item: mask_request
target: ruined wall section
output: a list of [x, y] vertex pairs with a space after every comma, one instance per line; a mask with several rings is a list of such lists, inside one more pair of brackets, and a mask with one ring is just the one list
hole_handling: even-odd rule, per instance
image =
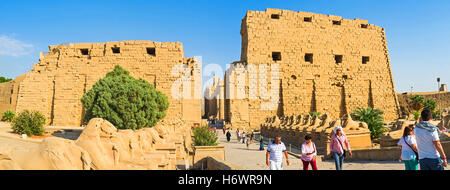
[[408, 93], [398, 94], [398, 98], [399, 100], [402, 113], [407, 115], [412, 112], [409, 106], [411, 104], [411, 100], [410, 98], [416, 95], [420, 95], [421, 96], [425, 98], [423, 99], [431, 99], [436, 102], [436, 110], [441, 110], [441, 111], [446, 108], [450, 108], [450, 92], [447, 92], [439, 91], [437, 92], [426, 92]]
[[[246, 16], [243, 20], [241, 32], [242, 38], [242, 46], [241, 62], [255, 65], [266, 64], [279, 64], [281, 85], [280, 92], [281, 96], [280, 103], [280, 109], [277, 113], [283, 115], [302, 114], [316, 111], [328, 114], [332, 117], [337, 118], [353, 110], [358, 106], [363, 107], [371, 106], [381, 109], [385, 112], [385, 120], [392, 120], [399, 117], [399, 106], [394, 87], [384, 29], [368, 23], [364, 20], [357, 19], [353, 20], [343, 19], [338, 16], [331, 16], [305, 12], [298, 12], [275, 9], [266, 9], [266, 11], [248, 11]], [[256, 116], [262, 112], [256, 112]], [[259, 107], [257, 104], [252, 107]]]
[[[26, 109], [40, 111], [47, 117], [49, 124], [56, 125], [63, 125], [80, 126], [82, 119], [83, 111], [80, 99], [84, 93], [88, 91], [97, 81], [105, 76], [108, 72], [112, 71], [116, 64], [131, 72], [132, 77], [144, 79], [168, 96], [170, 106], [166, 118], [180, 118], [194, 120], [195, 110], [191, 115], [183, 117], [183, 106], [184, 100], [180, 99], [176, 99], [172, 97], [171, 88], [174, 81], [180, 78], [181, 73], [177, 76], [171, 76], [172, 68], [177, 64], [184, 64], [189, 66], [198, 70], [201, 66], [196, 65], [194, 60], [183, 58], [183, 49], [182, 44], [178, 42], [174, 43], [170, 42], [165, 43], [148, 41], [124, 41], [120, 42], [94, 43], [65, 44], [49, 47], [50, 51], [47, 55], [41, 55], [39, 63], [35, 65], [32, 71], [26, 74], [26, 78], [21, 82], [19, 95], [16, 108], [17, 113]], [[200, 109], [201, 99], [192, 100], [189, 106], [196, 106]], [[198, 112], [198, 120], [200, 120], [200, 110]], [[190, 107], [194, 110], [197, 107]]]
[[[234, 128], [247, 129], [251, 128], [254, 129], [258, 127], [263, 119], [269, 115], [281, 115], [282, 110], [281, 104], [275, 106], [275, 109], [264, 109], [264, 105], [271, 105], [271, 96], [274, 97], [276, 92], [280, 97], [280, 92], [272, 89], [270, 66], [265, 67], [267, 73], [260, 72], [263, 66], [257, 65], [252, 65], [255, 67], [250, 69], [248, 64], [244, 62], [234, 62], [231, 67], [227, 69], [224, 79], [225, 83], [224, 92], [225, 90], [224, 96], [226, 97], [224, 105], [224, 116], [226, 122], [231, 122]], [[265, 78], [267, 83], [261, 89], [260, 78]], [[253, 91], [254, 97], [250, 96], [252, 89]]]
[[15, 111], [16, 104], [19, 92], [20, 83], [25, 77], [25, 75], [21, 75], [23, 76], [16, 77], [16, 79], [12, 81], [4, 83], [0, 83], [0, 117], [1, 119], [1, 114], [8, 110]]

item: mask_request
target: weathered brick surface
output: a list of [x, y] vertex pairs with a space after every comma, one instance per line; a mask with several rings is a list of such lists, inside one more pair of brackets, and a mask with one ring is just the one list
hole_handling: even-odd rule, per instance
[[[200, 75], [201, 64], [191, 58], [184, 58], [182, 44], [178, 42], [174, 43], [170, 42], [134, 41], [124, 41], [120, 42], [94, 43], [65, 44], [48, 47], [50, 51], [45, 55], [42, 54], [39, 61], [29, 73], [25, 74], [23, 81], [19, 81], [18, 97], [15, 105], [9, 107], [17, 112], [25, 110], [37, 110], [45, 115], [49, 124], [59, 126], [64, 125], [79, 126], [82, 120], [83, 110], [80, 99], [98, 80], [102, 78], [118, 64], [130, 72], [133, 77], [144, 79], [168, 96], [170, 104], [166, 119], [179, 118], [191, 123], [200, 123], [201, 99], [194, 96], [194, 78]], [[175, 81], [180, 79], [181, 74], [172, 76], [171, 74], [173, 67], [178, 64], [187, 65], [191, 72], [191, 97], [184, 99], [177, 99], [172, 96], [172, 85]], [[155, 48], [155, 54], [148, 53], [147, 48]], [[120, 53], [114, 53], [112, 48], [120, 48]]]
[[[241, 65], [231, 74], [224, 77], [227, 82], [236, 87], [240, 83], [245, 83], [245, 87], [241, 89], [235, 89], [235, 94], [244, 89], [247, 95], [241, 99], [226, 99], [225, 104], [225, 119], [233, 124], [258, 128], [260, 123], [266, 117], [272, 115], [280, 115], [307, 114], [314, 111], [328, 114], [331, 118], [339, 118], [359, 107], [366, 107], [371, 106], [383, 110], [386, 121], [399, 118], [399, 105], [394, 86], [385, 33], [384, 29], [359, 19], [351, 20], [342, 18], [338, 16], [316, 14], [305, 12], [298, 12], [276, 9], [266, 9], [266, 11], [248, 11], [242, 22], [241, 32], [242, 38], [242, 52], [240, 62], [233, 63], [233, 65]], [[268, 69], [267, 75], [268, 89], [270, 90], [271, 71], [275, 63], [279, 65], [280, 90], [278, 91], [280, 98], [278, 107], [274, 110], [261, 110], [261, 104], [268, 101], [261, 98], [260, 90], [256, 90], [258, 99], [252, 99], [248, 98], [249, 86], [259, 86], [258, 80], [251, 80], [254, 74], [245, 71], [245, 66], [252, 65], [256, 66], [257, 77], [261, 77], [259, 70], [262, 65], [267, 65]], [[281, 52], [281, 60], [274, 61], [273, 52]], [[342, 63], [336, 63], [335, 55], [342, 55]], [[305, 56], [312, 53], [312, 62], [307, 62]], [[245, 77], [243, 81], [238, 79], [242, 72]], [[363, 63], [363, 57], [368, 57], [368, 61]], [[339, 22], [341, 25], [334, 25], [333, 21]], [[310, 23], [304, 20], [306, 18], [311, 19]]]
[[405, 114], [407, 114], [411, 112], [410, 108], [409, 107], [411, 101], [410, 98], [416, 95], [420, 95], [426, 99], [431, 99], [435, 101], [436, 103], [436, 110], [441, 110], [441, 111], [446, 108], [450, 108], [450, 92], [443, 91], [439, 91], [437, 92], [424, 92], [410, 93], [398, 94], [398, 98], [400, 103], [401, 111]]

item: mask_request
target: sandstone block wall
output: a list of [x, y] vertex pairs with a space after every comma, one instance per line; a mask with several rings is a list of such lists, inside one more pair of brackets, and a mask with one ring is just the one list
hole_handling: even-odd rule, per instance
[[[89, 90], [95, 83], [113, 69], [116, 64], [131, 72], [132, 77], [144, 79], [168, 96], [170, 104], [166, 119], [179, 118], [191, 123], [200, 123], [201, 115], [201, 99], [194, 96], [194, 79], [200, 77], [201, 64], [192, 58], [184, 58], [182, 43], [176, 42], [126, 41], [120, 42], [94, 43], [64, 44], [49, 47], [49, 52], [41, 55], [39, 62], [30, 72], [25, 75], [23, 81], [20, 82], [16, 104], [11, 106], [17, 113], [27, 109], [39, 111], [45, 115], [49, 124], [57, 126], [67, 125], [72, 126], [80, 126], [84, 112], [80, 100], [83, 94]], [[179, 99], [173, 97], [171, 89], [174, 82], [180, 78], [181, 74], [173, 76], [171, 74], [173, 67], [178, 64], [183, 64], [189, 68], [191, 73], [191, 97]], [[3, 98], [0, 107], [6, 105]]]
[[[269, 82], [268, 87], [270, 92], [270, 72], [274, 64], [279, 64], [280, 93], [279, 108], [271, 111], [261, 111], [261, 103], [268, 101], [260, 99], [252, 100], [247, 98], [225, 100], [225, 118], [232, 123], [241, 123], [246, 124], [253, 128], [258, 128], [259, 122], [269, 115], [278, 114], [278, 115], [307, 114], [314, 111], [329, 114], [330, 117], [338, 118], [352, 111], [357, 107], [373, 107], [381, 109], [385, 112], [384, 116], [386, 120], [393, 120], [399, 117], [399, 106], [393, 80], [385, 32], [383, 28], [370, 24], [366, 21], [358, 19], [350, 20], [336, 16], [276, 9], [266, 9], [266, 11], [248, 11], [242, 22], [241, 32], [242, 38], [242, 49], [240, 62], [232, 64], [239, 64], [243, 67], [252, 64], [256, 65], [258, 74], [259, 69], [263, 64], [268, 66], [267, 78]], [[244, 71], [246, 81], [244, 90], [248, 93], [249, 85], [249, 73]], [[253, 86], [258, 86], [258, 80], [253, 80]], [[231, 85], [243, 82], [234, 80]], [[262, 96], [257, 89], [257, 97]], [[224, 77], [232, 78], [239, 74]], [[235, 69], [237, 74], [239, 69]]]
[[0, 83], [0, 117], [1, 119], [1, 114], [8, 110], [10, 110], [14, 111], [15, 109], [16, 104], [18, 95], [19, 87], [20, 82], [24, 79], [24, 75], [18, 77], [14, 80], [9, 82], [4, 83]]

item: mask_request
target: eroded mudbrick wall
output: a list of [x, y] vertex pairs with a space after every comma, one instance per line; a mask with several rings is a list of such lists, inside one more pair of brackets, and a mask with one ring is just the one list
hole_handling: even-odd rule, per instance
[[[46, 55], [42, 54], [39, 61], [20, 83], [16, 105], [11, 107], [17, 112], [25, 110], [37, 110], [45, 115], [49, 124], [57, 126], [65, 125], [76, 126], [81, 125], [83, 113], [81, 98], [95, 83], [118, 65], [129, 71], [133, 77], [144, 79], [168, 96], [170, 105], [166, 118], [180, 118], [190, 122], [200, 123], [201, 113], [201, 99], [194, 96], [194, 88], [198, 87], [194, 83], [194, 78], [198, 79], [201, 74], [201, 64], [192, 58], [184, 58], [182, 43], [176, 42], [126, 41], [120, 42], [94, 43], [63, 44], [49, 47], [49, 51]], [[172, 84], [183, 74], [172, 75], [173, 67], [178, 64], [182, 64], [191, 71], [190, 83], [191, 97], [178, 99], [172, 96]], [[179, 90], [183, 93], [183, 85]]]
[[0, 84], [0, 119], [2, 114], [6, 111], [10, 110], [13, 111], [15, 110], [18, 94], [20, 82], [24, 79], [25, 75], [21, 75], [23, 76], [16, 77], [16, 79], [9, 82], [1, 83]]
[[[226, 82], [235, 87], [240, 83], [245, 83], [245, 88], [241, 89], [234, 89], [234, 93], [244, 89], [247, 95], [243, 98], [226, 99], [225, 104], [225, 117], [227, 121], [257, 129], [266, 116], [281, 115], [306, 114], [312, 112], [326, 113], [333, 118], [338, 118], [354, 110], [358, 107], [374, 107], [384, 111], [385, 120], [393, 120], [399, 117], [399, 105], [394, 86], [386, 39], [385, 30], [381, 27], [370, 24], [366, 21], [358, 19], [350, 20], [336, 16], [276, 9], [266, 9], [266, 11], [248, 11], [242, 22], [241, 30], [242, 42], [241, 60], [232, 64], [236, 66], [230, 75], [225, 75]], [[280, 102], [275, 110], [261, 110], [261, 104], [271, 100], [261, 98], [262, 94], [256, 89], [258, 99], [250, 99], [248, 93], [252, 86], [259, 88], [260, 68], [266, 66], [268, 86], [266, 91], [270, 92], [271, 86], [271, 70], [274, 70], [275, 65], [278, 65], [280, 83], [278, 93]], [[245, 81], [235, 80], [242, 72], [245, 77]], [[253, 65], [257, 68], [252, 71], [248, 69], [249, 65]], [[259, 80], [253, 80], [248, 76], [257, 76]]]
[[444, 91], [438, 91], [436, 92], [424, 92], [408, 93], [398, 94], [401, 110], [403, 114], [407, 114], [411, 113], [409, 106], [411, 102], [410, 98], [416, 95], [420, 95], [426, 99], [431, 99], [436, 102], [436, 110], [441, 110], [441, 111], [446, 108], [450, 108], [450, 92]]

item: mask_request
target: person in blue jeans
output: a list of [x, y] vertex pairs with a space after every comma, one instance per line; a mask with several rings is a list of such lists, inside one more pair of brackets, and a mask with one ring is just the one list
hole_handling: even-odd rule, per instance
[[349, 142], [346, 136], [343, 131], [343, 128], [339, 126], [334, 127], [334, 132], [331, 137], [330, 144], [330, 151], [332, 155], [335, 160], [336, 170], [342, 170], [343, 166], [344, 156], [345, 158], [344, 151], [344, 150], [348, 151], [349, 156], [353, 155], [352, 154], [350, 147]]
[[414, 129], [414, 135], [415, 133], [417, 143], [419, 158], [420, 170], [444, 170], [444, 166], [447, 167], [447, 159], [440, 142], [439, 136], [442, 132], [434, 125], [430, 122], [432, 119], [432, 112], [426, 109], [421, 112], [421, 122], [416, 125]]

